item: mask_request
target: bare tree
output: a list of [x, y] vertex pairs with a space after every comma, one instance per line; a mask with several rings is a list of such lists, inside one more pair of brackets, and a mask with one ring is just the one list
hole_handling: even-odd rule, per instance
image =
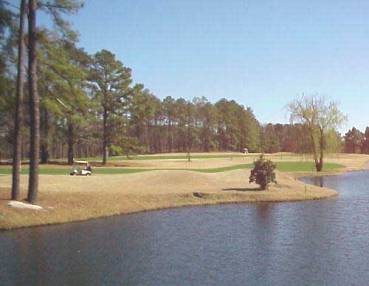
[[292, 101], [287, 107], [290, 113], [290, 119], [291, 123], [298, 122], [306, 126], [309, 133], [311, 148], [317, 172], [322, 171], [324, 162], [324, 156], [327, 146], [327, 135], [333, 130], [335, 130], [346, 121], [346, 117], [338, 108], [337, 103], [333, 102], [326, 103], [325, 97], [315, 96], [303, 96]]
[[23, 90], [24, 80], [24, 67], [23, 69], [24, 61], [24, 20], [26, 12], [26, 0], [21, 0], [20, 7], [19, 23], [18, 42], [18, 56], [17, 71], [16, 94], [15, 121], [14, 127], [13, 152], [13, 164], [12, 183], [11, 200], [18, 200], [20, 193], [20, 181], [21, 159], [21, 150], [22, 140], [21, 136], [22, 116], [22, 107], [24, 94]]

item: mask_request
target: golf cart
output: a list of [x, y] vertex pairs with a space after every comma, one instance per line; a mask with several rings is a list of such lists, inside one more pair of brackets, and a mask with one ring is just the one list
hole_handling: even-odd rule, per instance
[[92, 170], [90, 164], [87, 162], [89, 161], [74, 161], [74, 163], [70, 172], [71, 177], [72, 176], [76, 175], [77, 176], [89, 176], [92, 174]]

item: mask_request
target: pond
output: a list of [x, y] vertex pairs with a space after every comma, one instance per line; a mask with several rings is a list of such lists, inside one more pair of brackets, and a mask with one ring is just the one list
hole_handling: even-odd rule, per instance
[[0, 233], [0, 285], [367, 285], [369, 278], [369, 172], [360, 171], [337, 176], [318, 178], [304, 178], [303, 182], [320, 184], [336, 189], [339, 193], [338, 197], [325, 200], [294, 203], [276, 203], [225, 205], [164, 210], [109, 218], [65, 225], [31, 228]]

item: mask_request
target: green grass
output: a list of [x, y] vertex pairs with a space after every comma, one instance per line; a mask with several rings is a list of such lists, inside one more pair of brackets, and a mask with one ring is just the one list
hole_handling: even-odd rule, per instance
[[[241, 169], [248, 169], [253, 167], [253, 164], [238, 164], [236, 165], [216, 168], [200, 169], [136, 169], [132, 168], [112, 167], [104, 167], [94, 168], [93, 171], [94, 174], [128, 174], [148, 171], [155, 170], [186, 170], [199, 172], [204, 173], [213, 173], [222, 172]], [[276, 162], [277, 170], [284, 172], [307, 172], [316, 170], [313, 162]], [[70, 167], [58, 167], [40, 166], [40, 174], [49, 175], [69, 175]], [[339, 164], [333, 163], [325, 163], [324, 167], [324, 171], [330, 171], [337, 170], [345, 166]], [[0, 175], [7, 175], [11, 174], [11, 166], [0, 166]], [[21, 173], [26, 175], [28, 172], [28, 167], [24, 166]]]
[[[117, 161], [138, 160], [170, 160], [168, 159], [177, 160], [187, 160], [188, 158], [185, 154], [183, 155], [159, 155], [155, 156], [151, 155], [141, 155], [131, 156], [128, 158], [125, 156], [115, 156], [109, 157], [110, 162], [111, 161]], [[217, 154], [211, 155], [201, 155], [191, 154], [191, 159], [206, 159], [227, 158], [234, 158], [245, 157], [245, 155], [241, 154], [233, 154], [215, 155]], [[99, 157], [90, 157], [88, 158], [80, 158], [77, 160], [99, 161], [103, 159]]]
[[[294, 162], [290, 161], [292, 162], [276, 162], [277, 168], [279, 171], [286, 172], [302, 172], [315, 171], [315, 164], [312, 162]], [[344, 167], [344, 166], [340, 164], [326, 162], [324, 165], [323, 171], [330, 171], [337, 170]]]
[[193, 171], [205, 173], [215, 173], [228, 171], [242, 169], [248, 169], [253, 167], [253, 164], [240, 164], [231, 166], [215, 168], [201, 169], [190, 169]]
[[[315, 164], [312, 162], [296, 162], [290, 161], [292, 162], [276, 162], [277, 170], [284, 172], [302, 172], [315, 171]], [[222, 172], [241, 169], [248, 169], [253, 168], [253, 164], [240, 164], [231, 166], [224, 167], [204, 169], [190, 169], [194, 171], [206, 173], [213, 173]], [[325, 163], [323, 171], [330, 171], [337, 170], [345, 166], [339, 164], [333, 163]]]
[[[101, 168], [94, 168], [93, 171], [94, 174], [127, 174], [147, 171], [150, 169], [139, 169], [125, 168], [103, 167]], [[51, 168], [47, 166], [40, 166], [40, 170], [39, 173], [45, 175], [69, 175], [70, 169], [69, 167], [53, 167]], [[7, 175], [11, 174], [12, 171], [10, 166], [0, 166], [0, 175]], [[21, 174], [28, 174], [28, 167], [24, 166], [22, 169]]]
[[[40, 166], [39, 172], [40, 174], [55, 175], [62, 175], [69, 174], [69, 168], [51, 168], [47, 166]], [[10, 166], [0, 166], [0, 174], [3, 175], [8, 175], [12, 173], [12, 170]], [[22, 166], [21, 174], [28, 174], [28, 170], [29, 170], [28, 166]]]

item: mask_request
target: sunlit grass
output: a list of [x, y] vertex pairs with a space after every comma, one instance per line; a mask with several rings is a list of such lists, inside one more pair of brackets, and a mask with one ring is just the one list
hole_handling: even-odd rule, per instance
[[247, 169], [252, 168], [253, 164], [239, 164], [230, 166], [216, 168], [200, 169], [192, 169], [192, 171], [195, 171], [205, 173], [215, 173], [228, 171], [242, 169]]
[[[181, 155], [142, 155], [128, 156], [130, 157], [124, 156], [113, 156], [109, 157], [109, 161], [116, 161], [139, 160], [187, 160], [188, 158], [189, 157], [185, 154]], [[191, 159], [214, 159], [231, 158], [229, 159], [236, 158], [242, 158], [246, 156], [243, 154], [211, 154], [207, 155], [201, 154], [202, 155], [191, 154]], [[100, 161], [103, 159], [100, 157], [89, 157], [87, 158], [80, 158], [81, 160], [96, 161]]]
[[[252, 163], [247, 164], [239, 164], [230, 166], [222, 167], [201, 169], [181, 168], [172, 169], [168, 168], [153, 168], [155, 169], [141, 168], [113, 167], [99, 167], [93, 168], [93, 173], [106, 175], [111, 174], [129, 174], [157, 170], [182, 170], [199, 172], [204, 173], [214, 173], [223, 172], [241, 169], [249, 169], [253, 167]], [[313, 162], [296, 162], [292, 161], [290, 162], [276, 162], [277, 170], [284, 172], [305, 172], [314, 171], [315, 167]], [[71, 168], [67, 166], [63, 167], [53, 167], [46, 165], [42, 165], [40, 168], [40, 174], [47, 175], [68, 175]], [[328, 162], [324, 164], [324, 171], [331, 171], [338, 170], [344, 167], [342, 164], [330, 163]], [[11, 166], [0, 166], [0, 175], [7, 175], [11, 174]], [[28, 167], [23, 165], [21, 173], [26, 175], [28, 172]]]
[[[296, 162], [293, 161], [289, 162], [276, 162], [277, 168], [279, 171], [286, 172], [302, 172], [315, 171], [315, 164], [312, 162]], [[327, 162], [324, 165], [323, 171], [332, 171], [340, 169], [345, 167], [346, 166], [340, 164]]]

